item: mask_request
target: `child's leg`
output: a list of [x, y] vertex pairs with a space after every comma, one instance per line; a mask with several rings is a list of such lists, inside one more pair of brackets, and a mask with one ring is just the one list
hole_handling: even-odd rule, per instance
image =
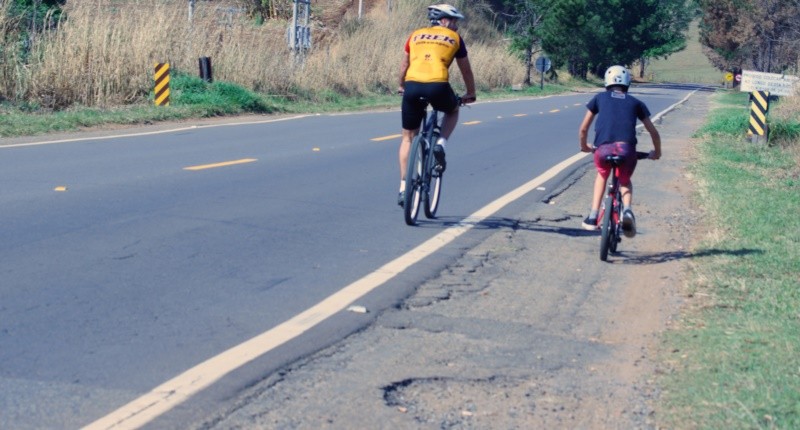
[[596, 214], [598, 212], [606, 185], [608, 177], [611, 172], [611, 167], [605, 160], [606, 155], [611, 155], [612, 145], [602, 145], [594, 151], [594, 163], [597, 170], [597, 174], [594, 185], [593, 190], [592, 206], [591, 207], [592, 214]]
[[620, 169], [619, 179], [623, 208], [627, 209], [631, 207], [632, 203], [633, 187], [631, 179], [637, 165], [637, 158], [635, 150], [635, 147], [626, 143], [618, 143], [616, 149], [618, 154], [624, 157], [625, 160]]
[[597, 173], [593, 189], [593, 197], [591, 207], [592, 213], [596, 213], [599, 209], [605, 187], [607, 178], [603, 176], [600, 172]]
[[630, 208], [632, 204], [632, 192], [633, 186], [631, 181], [628, 186], [620, 186], [620, 190], [622, 198], [623, 206], [625, 208]]

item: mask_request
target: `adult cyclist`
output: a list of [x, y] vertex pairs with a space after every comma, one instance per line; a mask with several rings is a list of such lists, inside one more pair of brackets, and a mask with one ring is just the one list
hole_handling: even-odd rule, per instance
[[428, 103], [419, 100], [423, 97], [429, 101], [433, 108], [444, 113], [441, 135], [433, 149], [439, 171], [443, 172], [446, 166], [445, 155], [446, 141], [457, 126], [459, 106], [458, 99], [449, 82], [449, 68], [454, 58], [464, 79], [466, 93], [462, 98], [462, 103], [470, 103], [476, 101], [474, 78], [464, 41], [457, 32], [459, 20], [465, 18], [454, 6], [447, 4], [436, 4], [428, 7], [428, 15], [431, 25], [415, 30], [406, 41], [400, 71], [398, 92], [403, 93], [402, 108], [402, 138], [399, 149], [400, 176], [401, 176], [398, 204], [402, 206], [404, 202], [405, 183], [404, 179], [411, 143], [418, 132]]

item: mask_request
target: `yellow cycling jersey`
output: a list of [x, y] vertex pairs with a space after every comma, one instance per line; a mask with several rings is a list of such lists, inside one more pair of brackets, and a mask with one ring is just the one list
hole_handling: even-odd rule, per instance
[[412, 33], [405, 45], [405, 50], [409, 55], [409, 66], [404, 80], [425, 83], [449, 81], [449, 67], [455, 57], [462, 58], [466, 55], [466, 48], [459, 34], [454, 31], [442, 26], [434, 26], [419, 29]]

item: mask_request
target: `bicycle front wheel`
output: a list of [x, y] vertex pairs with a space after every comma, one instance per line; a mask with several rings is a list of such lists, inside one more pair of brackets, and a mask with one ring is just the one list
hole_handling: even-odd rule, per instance
[[410, 151], [405, 179], [405, 184], [404, 217], [407, 225], [415, 225], [419, 211], [423, 191], [422, 186], [423, 167], [422, 140], [419, 134], [413, 141]]
[[427, 218], [435, 218], [439, 206], [443, 175], [443, 172], [433, 172], [436, 164], [431, 145], [431, 150], [428, 155], [427, 160], [426, 167], [428, 174], [426, 175], [427, 187], [424, 187], [427, 191], [425, 195], [424, 206], [425, 214]]
[[612, 214], [614, 210], [613, 205], [613, 201], [611, 196], [606, 196], [604, 203], [604, 210], [602, 215], [601, 232], [600, 255], [601, 261], [607, 261], [608, 253], [612, 242], [616, 240], [614, 231], [615, 229], [613, 225], [613, 218]]

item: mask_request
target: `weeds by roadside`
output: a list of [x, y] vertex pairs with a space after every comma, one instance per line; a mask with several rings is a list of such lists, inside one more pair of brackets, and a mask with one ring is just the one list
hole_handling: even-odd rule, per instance
[[[116, 125], [134, 125], [177, 120], [246, 114], [309, 113], [349, 111], [372, 108], [399, 108], [400, 97], [396, 95], [346, 96], [334, 93], [326, 94], [311, 93], [289, 97], [267, 96], [228, 82], [217, 82], [210, 84], [197, 77], [176, 73], [171, 80], [171, 101], [169, 107], [155, 107], [151, 95], [149, 104], [104, 109], [75, 107], [65, 110], [42, 113], [37, 106], [27, 109], [23, 106], [0, 105], [0, 137], [32, 136], [50, 133], [75, 131], [92, 127]], [[571, 91], [572, 87], [561, 85], [548, 85], [543, 88], [531, 87], [518, 91], [508, 89], [489, 92], [479, 92], [479, 99], [484, 99], [555, 94]]]
[[[665, 338], [664, 367], [661, 419], [665, 428], [723, 428], [727, 429], [774, 428], [800, 428], [800, 260], [800, 218], [796, 215], [800, 204], [800, 171], [795, 154], [800, 143], [788, 132], [779, 131], [774, 138], [784, 143], [765, 146], [752, 145], [744, 136], [748, 114], [746, 94], [729, 94], [716, 98], [720, 106], [709, 117], [709, 122], [699, 133], [702, 140], [697, 149], [698, 160], [692, 169], [697, 181], [697, 201], [704, 209], [707, 232], [693, 253], [686, 311], [675, 330], [670, 331]], [[794, 130], [799, 124], [790, 119], [785, 122], [787, 130]]]

